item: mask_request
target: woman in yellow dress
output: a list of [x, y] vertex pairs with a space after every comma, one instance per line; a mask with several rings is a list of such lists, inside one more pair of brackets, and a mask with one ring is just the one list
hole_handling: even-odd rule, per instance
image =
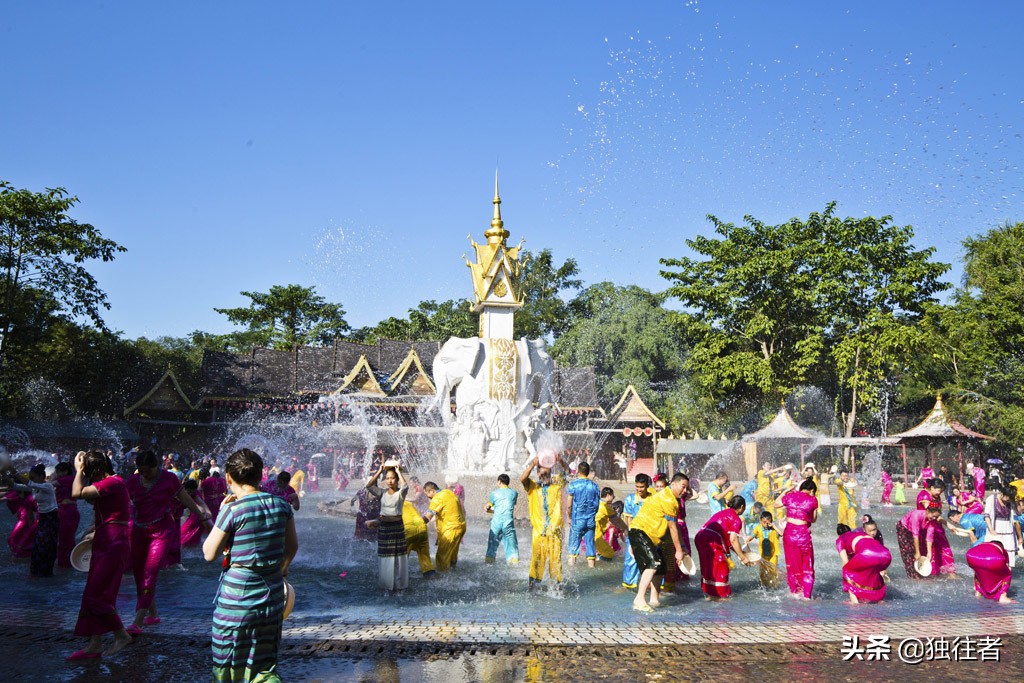
[[858, 527], [858, 514], [854, 490], [856, 486], [856, 481], [851, 476], [848, 470], [843, 469], [835, 480], [838, 491], [838, 524], [844, 524], [852, 529]]

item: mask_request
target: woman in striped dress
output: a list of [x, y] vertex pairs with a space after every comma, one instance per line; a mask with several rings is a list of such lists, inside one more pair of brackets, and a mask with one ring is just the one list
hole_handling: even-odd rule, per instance
[[225, 500], [216, 524], [203, 545], [205, 559], [212, 561], [226, 555], [225, 566], [215, 603], [212, 634], [214, 681], [278, 683], [277, 662], [285, 600], [284, 579], [298, 548], [298, 543], [292, 507], [281, 498], [258, 490], [264, 465], [260, 456], [248, 449], [241, 449], [230, 456], [225, 465], [225, 475], [231, 494]]
[[[403, 508], [408, 489], [408, 485], [398, 466], [386, 468], [382, 465], [378, 471], [367, 481], [366, 488], [370, 494], [380, 500], [380, 512], [378, 532], [379, 583], [384, 591], [401, 591], [408, 587], [408, 575], [407, 550], [403, 517]], [[386, 490], [380, 488], [377, 483], [383, 473]]]

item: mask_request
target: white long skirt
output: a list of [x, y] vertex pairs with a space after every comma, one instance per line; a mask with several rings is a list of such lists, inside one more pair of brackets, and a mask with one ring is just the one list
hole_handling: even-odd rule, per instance
[[409, 583], [408, 564], [408, 555], [401, 555], [399, 556], [387, 556], [379, 557], [379, 583], [382, 589], [390, 591], [403, 590], [407, 588]]

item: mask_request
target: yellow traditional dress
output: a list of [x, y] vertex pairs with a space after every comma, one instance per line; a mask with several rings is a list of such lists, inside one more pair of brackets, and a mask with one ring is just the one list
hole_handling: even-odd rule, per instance
[[555, 480], [548, 486], [543, 486], [528, 478], [524, 483], [524, 488], [527, 494], [528, 507], [532, 530], [532, 550], [529, 576], [532, 581], [543, 581], [546, 567], [548, 574], [555, 582], [562, 582], [562, 563], [561, 559], [563, 527], [562, 508], [562, 485]]
[[295, 491], [295, 492], [300, 494], [303, 492], [305, 480], [305, 474], [301, 469], [295, 471], [290, 480], [290, 485]]
[[433, 572], [435, 568], [430, 556], [429, 543], [429, 537], [426, 524], [421, 515], [409, 501], [405, 501], [403, 507], [403, 522], [408, 553], [415, 552], [417, 553], [420, 568], [423, 575]]
[[844, 524], [853, 529], [858, 528], [858, 514], [854, 491], [855, 490], [844, 485], [840, 477], [837, 477], [834, 482], [836, 484], [838, 492], [838, 524]]
[[444, 572], [457, 564], [459, 547], [466, 530], [466, 523], [465, 514], [461, 503], [453, 492], [448, 489], [443, 489], [436, 492], [430, 502], [429, 509], [436, 515], [437, 541], [437, 547], [435, 561], [437, 571]]
[[610, 520], [614, 513], [610, 505], [602, 500], [595, 515], [595, 544], [598, 555], [603, 558], [609, 560], [614, 559], [615, 554], [613, 547], [604, 539], [610, 523]]
[[774, 498], [772, 494], [772, 478], [762, 470], [759, 470], [756, 477], [757, 487], [754, 501], [762, 503], [764, 510], [772, 513], [774, 519], [776, 516], [775, 511]]
[[777, 529], [766, 529], [762, 524], [758, 524], [754, 527], [752, 535], [758, 540], [758, 546], [762, 560], [760, 564], [760, 580], [762, 585], [767, 588], [774, 588], [778, 586], [779, 582], [778, 565], [780, 553], [780, 538]]

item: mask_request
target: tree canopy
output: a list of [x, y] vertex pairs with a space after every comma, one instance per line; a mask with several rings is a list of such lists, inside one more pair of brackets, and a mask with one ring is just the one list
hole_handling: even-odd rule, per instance
[[672, 283], [667, 292], [684, 304], [694, 345], [687, 364], [711, 394], [754, 390], [773, 403], [804, 383], [827, 384], [840, 394], [845, 434], [850, 435], [862, 404], [875, 404], [882, 381], [899, 368], [900, 360], [913, 349], [918, 336], [914, 324], [937, 294], [948, 286], [939, 279], [950, 266], [932, 261], [933, 249], [916, 250], [912, 245], [913, 228], [892, 225], [890, 217], [839, 218], [831, 202], [823, 212], [773, 226], [747, 215], [742, 227], [708, 216], [720, 238], [697, 237], [686, 244], [704, 258], [665, 258], [662, 275]]
[[271, 286], [267, 293], [243, 291], [242, 295], [252, 300], [249, 306], [233, 308], [214, 308], [216, 312], [224, 314], [233, 324], [246, 326], [247, 336], [240, 338], [255, 345], [285, 350], [302, 345], [325, 345], [351, 330], [344, 318], [345, 312], [340, 304], [330, 303], [316, 293], [315, 288], [292, 284], [283, 286]]

